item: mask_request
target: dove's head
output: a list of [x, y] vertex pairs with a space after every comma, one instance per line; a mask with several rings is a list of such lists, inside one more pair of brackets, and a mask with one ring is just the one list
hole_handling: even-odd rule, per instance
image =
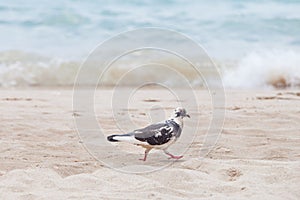
[[186, 117], [190, 118], [190, 115], [188, 115], [185, 109], [181, 107], [177, 107], [174, 111], [173, 115], [175, 119], [176, 118], [182, 118]]

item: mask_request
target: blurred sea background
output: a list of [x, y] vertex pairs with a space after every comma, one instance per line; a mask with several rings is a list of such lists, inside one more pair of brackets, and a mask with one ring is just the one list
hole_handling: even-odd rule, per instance
[[[64, 0], [58, 1], [44, 0], [40, 1], [34, 0], [0, 1], [0, 87], [37, 86], [69, 86], [73, 85], [79, 66], [94, 48], [102, 42], [115, 35], [122, 32], [145, 27], [157, 27], [166, 28], [178, 31], [188, 36], [204, 47], [208, 54], [217, 64], [222, 74], [224, 85], [231, 88], [263, 88], [286, 87], [300, 87], [300, 1], [292, 0], [235, 0], [221, 1], [163, 0], [112, 0], [108, 1], [100, 0]], [[129, 83], [134, 85], [134, 79]], [[196, 80], [195, 84], [199, 84]]]

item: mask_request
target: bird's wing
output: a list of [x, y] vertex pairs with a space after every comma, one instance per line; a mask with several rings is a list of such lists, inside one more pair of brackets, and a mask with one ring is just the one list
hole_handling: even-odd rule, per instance
[[171, 124], [163, 122], [155, 124], [153, 124], [141, 129], [136, 129], [138, 130], [133, 131], [135, 139], [140, 141], [142, 142], [146, 142], [151, 145], [161, 145], [166, 143], [170, 141], [174, 136], [174, 128]]

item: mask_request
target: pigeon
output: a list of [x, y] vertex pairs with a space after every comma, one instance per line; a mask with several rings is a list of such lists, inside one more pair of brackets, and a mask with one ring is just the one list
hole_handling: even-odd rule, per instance
[[144, 158], [140, 159], [141, 160], [146, 161], [149, 152], [153, 149], [158, 149], [163, 150], [166, 155], [170, 156], [169, 158], [175, 159], [179, 159], [184, 156], [178, 156], [174, 155], [167, 151], [167, 148], [171, 145], [180, 137], [183, 127], [183, 118], [187, 117], [190, 118], [185, 109], [181, 107], [177, 107], [174, 111], [171, 117], [164, 121], [158, 123], [152, 124], [144, 128], [138, 129], [128, 133], [127, 134], [113, 135], [108, 136], [107, 139], [110, 142], [126, 142], [134, 144], [145, 148]]

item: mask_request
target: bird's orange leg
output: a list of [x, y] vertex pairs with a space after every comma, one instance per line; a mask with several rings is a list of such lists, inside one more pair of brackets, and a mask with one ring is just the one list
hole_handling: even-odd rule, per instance
[[144, 158], [138, 160], [146, 161], [148, 153], [149, 153], [152, 148], [146, 148], [144, 156]]

